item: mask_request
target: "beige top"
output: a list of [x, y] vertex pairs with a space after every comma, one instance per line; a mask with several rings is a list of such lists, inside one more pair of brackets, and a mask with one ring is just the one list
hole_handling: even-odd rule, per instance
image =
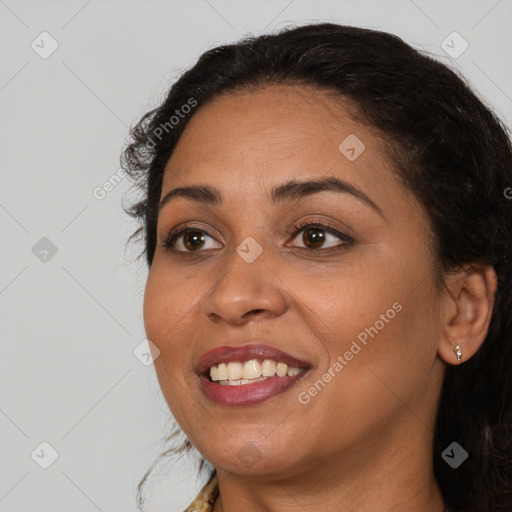
[[201, 490], [194, 500], [184, 512], [212, 512], [215, 501], [219, 493], [217, 475], [215, 469], [211, 474], [211, 475], [208, 481]]
[[[219, 493], [218, 482], [216, 471], [214, 469], [208, 481], [201, 490], [194, 500], [184, 512], [212, 512], [214, 505]], [[444, 512], [451, 512], [447, 506]]]

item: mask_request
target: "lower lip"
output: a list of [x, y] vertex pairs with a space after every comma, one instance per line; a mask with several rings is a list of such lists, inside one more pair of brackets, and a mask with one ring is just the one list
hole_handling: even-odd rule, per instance
[[211, 381], [204, 375], [200, 376], [201, 387], [205, 395], [213, 401], [221, 405], [234, 406], [242, 406], [260, 403], [276, 395], [285, 391], [296, 382], [304, 377], [308, 371], [306, 370], [300, 374], [295, 376], [277, 377], [279, 376], [270, 377], [265, 380], [249, 384], [239, 385], [221, 385]]

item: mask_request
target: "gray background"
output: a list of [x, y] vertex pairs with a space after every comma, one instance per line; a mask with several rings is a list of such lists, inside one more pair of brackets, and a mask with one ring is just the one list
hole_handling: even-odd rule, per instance
[[[119, 155], [130, 124], [159, 100], [169, 84], [207, 48], [252, 33], [257, 34], [294, 23], [319, 20], [334, 21], [391, 31], [462, 71], [477, 90], [509, 124], [512, 117], [512, 1], [319, 1], [281, 0], [256, 2], [219, 0], [171, 1], [34, 1], [0, 0], [0, 215], [1, 237], [0, 291], [1, 332], [0, 379], [0, 512], [54, 512], [135, 511], [135, 485], [163, 446], [158, 441], [168, 431], [168, 413], [151, 365], [145, 366], [132, 352], [145, 338], [142, 317], [142, 298], [147, 271], [143, 261], [138, 266], [130, 261], [140, 247], [125, 251], [125, 241], [136, 226], [123, 214], [120, 201], [130, 188], [126, 178], [100, 201], [92, 194], [119, 169]], [[180, 464], [177, 470], [154, 480], [147, 511], [182, 511], [205, 481], [194, 479], [192, 465]], [[449, 58], [441, 43], [455, 30], [470, 44], [459, 58]], [[58, 44], [57, 50], [44, 60], [31, 46], [33, 40], [40, 52], [51, 49], [52, 40], [40, 35], [45, 30]], [[47, 470], [39, 466], [51, 459], [51, 450], [39, 444], [46, 440], [59, 455]], [[453, 41], [454, 50], [460, 49], [460, 42]]]

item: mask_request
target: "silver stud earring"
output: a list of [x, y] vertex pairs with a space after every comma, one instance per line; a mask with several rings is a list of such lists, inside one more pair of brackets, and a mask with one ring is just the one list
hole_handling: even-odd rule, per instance
[[459, 346], [457, 345], [454, 350], [455, 353], [457, 357], [457, 362], [460, 363], [461, 361], [462, 352]]

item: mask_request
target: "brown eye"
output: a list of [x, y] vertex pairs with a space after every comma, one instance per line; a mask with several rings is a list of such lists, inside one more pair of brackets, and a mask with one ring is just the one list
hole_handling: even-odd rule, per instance
[[317, 248], [321, 247], [325, 240], [325, 236], [322, 232], [323, 230], [319, 228], [314, 227], [306, 229], [305, 228], [302, 238], [304, 245], [309, 248]]
[[199, 231], [189, 231], [183, 235], [183, 244], [187, 250], [193, 251], [196, 249], [201, 248], [204, 244], [205, 238], [203, 233]]
[[[293, 227], [291, 235], [297, 239], [298, 245], [294, 246], [300, 249], [308, 249], [312, 251], [316, 251], [326, 253], [329, 251], [341, 250], [345, 249], [354, 244], [354, 239], [342, 233], [328, 225], [322, 223], [314, 222]], [[300, 238], [297, 236], [302, 233]]]
[[176, 253], [182, 253], [203, 252], [208, 249], [222, 248], [222, 244], [218, 243], [213, 237], [201, 229], [195, 227], [185, 227], [171, 232], [167, 238], [163, 243], [163, 245], [168, 251]]

